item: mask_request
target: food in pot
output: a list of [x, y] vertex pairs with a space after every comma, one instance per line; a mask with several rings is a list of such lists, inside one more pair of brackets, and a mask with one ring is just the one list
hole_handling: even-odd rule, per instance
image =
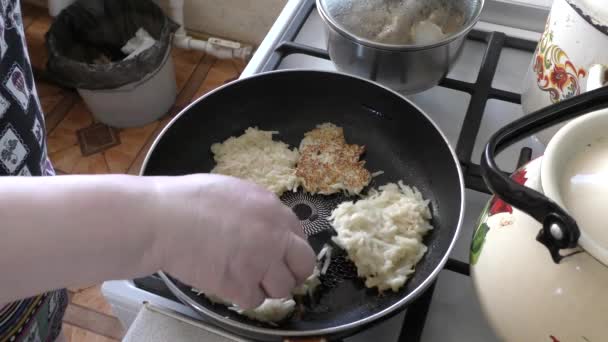
[[300, 156], [297, 163], [296, 174], [304, 190], [312, 194], [318, 194], [329, 195], [343, 191], [351, 195], [358, 195], [370, 182], [372, 177], [369, 171], [365, 169], [365, 162], [359, 159], [365, 150], [364, 146], [349, 144], [345, 140], [343, 128], [337, 126], [331, 123], [324, 123], [311, 131], [307, 132], [300, 145]]
[[286, 143], [273, 140], [273, 135], [278, 132], [264, 131], [250, 127], [240, 137], [231, 137], [222, 143], [213, 144], [211, 148], [216, 164], [215, 168], [211, 172], [213, 173], [236, 177], [254, 182], [275, 193], [279, 196], [286, 191], [298, 189], [298, 180], [295, 174], [295, 166], [299, 156], [297, 149], [290, 149]]
[[346, 202], [339, 205], [332, 213], [330, 220], [338, 235], [333, 238], [336, 243], [347, 251], [349, 258], [355, 263], [359, 277], [365, 278], [365, 285], [370, 288], [376, 287], [381, 292], [388, 289], [397, 291], [403, 286], [414, 271], [415, 266], [422, 258], [428, 249], [423, 242], [423, 238], [433, 227], [430, 222], [432, 217], [429, 207], [429, 201], [425, 200], [417, 189], [406, 186], [401, 181], [397, 184], [392, 183], [382, 186], [378, 190], [372, 189], [369, 195], [362, 199], [355, 202]]
[[464, 13], [449, 1], [443, 0], [426, 1], [414, 0], [350, 0], [348, 1], [328, 1], [328, 7], [334, 18], [350, 32], [360, 37], [379, 43], [402, 45], [415, 44], [419, 45], [436, 43], [450, 35], [459, 31], [465, 23]]

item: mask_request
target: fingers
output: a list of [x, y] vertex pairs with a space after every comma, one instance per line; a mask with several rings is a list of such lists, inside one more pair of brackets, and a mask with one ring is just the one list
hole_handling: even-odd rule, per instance
[[284, 208], [286, 213], [285, 218], [285, 222], [287, 225], [288, 229], [299, 237], [305, 240], [307, 239], [307, 237], [301, 224], [295, 213], [291, 209], [286, 206], [283, 205]]
[[241, 308], [245, 310], [257, 308], [263, 303], [266, 298], [264, 291], [259, 287], [254, 286], [250, 287], [245, 287], [241, 289], [241, 293], [237, 296], [233, 303], [237, 305]]
[[316, 257], [314, 251], [307, 242], [307, 241], [300, 238], [295, 235], [291, 235], [291, 240], [288, 245], [285, 256], [285, 263], [295, 278], [297, 286], [302, 283], [313, 273]]
[[236, 268], [232, 268], [236, 265], [232, 264], [227, 272], [225, 272], [219, 288], [214, 290], [214, 294], [227, 301], [236, 305], [240, 308], [245, 310], [255, 308], [261, 305], [266, 298], [266, 296], [261, 286], [259, 281], [254, 280], [256, 272], [249, 268], [240, 266]]
[[265, 292], [268, 298], [286, 298], [291, 296], [291, 290], [296, 287], [296, 280], [294, 276], [283, 260], [277, 260], [268, 270], [262, 281], [262, 288]]

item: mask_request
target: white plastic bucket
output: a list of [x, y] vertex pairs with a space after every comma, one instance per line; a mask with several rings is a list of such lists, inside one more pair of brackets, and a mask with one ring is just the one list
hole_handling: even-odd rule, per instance
[[160, 67], [139, 81], [114, 89], [92, 90], [76, 89], [93, 115], [97, 120], [110, 126], [118, 128], [138, 127], [143, 126], [156, 120], [167, 114], [175, 102], [177, 90], [174, 66], [170, 48]]

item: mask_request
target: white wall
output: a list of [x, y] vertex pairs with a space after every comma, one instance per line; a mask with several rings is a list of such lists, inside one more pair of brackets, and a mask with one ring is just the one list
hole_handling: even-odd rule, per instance
[[254, 44], [259, 45], [280, 13], [287, 0], [186, 0], [185, 11], [185, 23], [187, 28], [191, 30]]
[[[232, 39], [252, 44], [259, 45], [280, 13], [287, 0], [185, 0], [185, 25], [190, 30], [224, 38]], [[30, 3], [43, 4], [51, 0], [23, 0]], [[167, 0], [153, 0], [162, 5]], [[66, 0], [53, 0], [62, 2]]]

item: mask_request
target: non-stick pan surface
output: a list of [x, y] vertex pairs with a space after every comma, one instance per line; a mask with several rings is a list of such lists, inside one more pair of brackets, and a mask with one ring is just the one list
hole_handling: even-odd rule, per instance
[[[209, 172], [214, 166], [210, 145], [242, 134], [246, 128], [253, 127], [280, 132], [276, 137], [296, 148], [306, 132], [327, 121], [343, 127], [347, 142], [366, 146], [365, 164], [371, 172], [384, 171], [382, 175], [373, 180], [372, 187], [402, 180], [407, 184], [417, 187], [431, 203], [434, 229], [425, 240], [428, 251], [405, 286], [398, 293], [386, 292], [381, 295], [375, 290], [365, 288], [364, 282], [356, 277], [356, 269], [342, 256], [335, 257], [314, 302], [307, 304], [302, 312], [276, 327], [252, 321], [196, 295], [189, 286], [172, 279], [168, 282], [178, 297], [215, 322], [238, 333], [256, 337], [277, 336], [328, 335], [355, 329], [402, 309], [426, 288], [439, 273], [457, 236], [463, 212], [463, 184], [458, 162], [444, 137], [428, 117], [398, 94], [370, 82], [341, 74], [317, 71], [284, 71], [264, 74], [232, 83], [202, 98], [181, 113], [160, 136], [151, 150], [143, 169], [144, 175], [178, 175]], [[311, 243], [317, 252], [331, 237], [331, 228], [325, 219], [337, 205], [348, 198], [340, 196], [315, 196], [288, 193], [281, 199], [299, 215]], [[201, 267], [206, 267], [205, 261], [201, 259]]]

